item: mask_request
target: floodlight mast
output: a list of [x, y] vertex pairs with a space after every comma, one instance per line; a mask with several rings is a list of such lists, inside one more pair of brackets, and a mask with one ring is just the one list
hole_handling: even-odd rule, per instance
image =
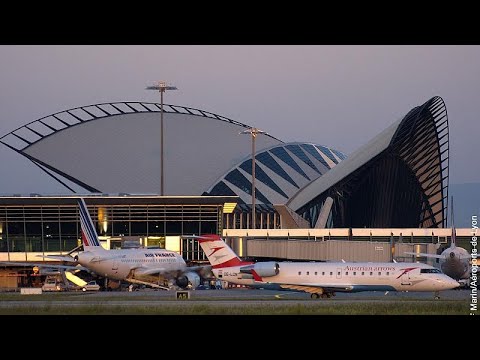
[[164, 137], [163, 108], [163, 93], [167, 90], [177, 90], [177, 87], [173, 86], [168, 86], [165, 81], [159, 81], [157, 85], [149, 86], [146, 87], [146, 90], [155, 90], [160, 92], [161, 104], [161, 113], [160, 111], [161, 117], [161, 145], [160, 143], [161, 151], [160, 149], [161, 155], [160, 154], [161, 161], [161, 172], [160, 191], [160, 195], [164, 197]]
[[263, 134], [268, 135], [265, 131], [258, 129], [254, 127], [250, 127], [252, 128], [243, 131], [238, 134], [250, 134], [252, 139], [252, 187], [251, 191], [252, 195], [252, 224], [251, 228], [254, 229], [256, 228], [256, 224], [255, 203], [256, 198], [255, 193], [255, 162], [256, 164], [255, 155], [255, 140], [257, 135], [259, 134]]

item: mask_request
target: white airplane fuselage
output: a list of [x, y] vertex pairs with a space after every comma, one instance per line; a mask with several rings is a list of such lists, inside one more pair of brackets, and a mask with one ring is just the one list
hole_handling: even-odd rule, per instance
[[139, 249], [121, 249], [123, 250], [98, 251], [90, 250], [79, 253], [76, 258], [78, 263], [98, 274], [116, 280], [122, 280], [135, 276], [135, 270], [141, 268], [143, 272], [148, 272], [148, 269], [157, 270], [161, 268], [163, 273], [183, 273], [187, 266], [183, 258], [178, 254], [174, 252], [163, 250]]
[[[319, 287], [326, 289], [331, 288], [335, 291], [357, 292], [366, 291], [438, 291], [456, 288], [459, 284], [433, 267], [422, 263], [328, 263], [314, 262], [310, 263], [280, 262], [267, 262], [262, 265], [264, 274], [272, 274], [272, 276], [263, 276], [259, 273], [257, 279], [250, 273], [245, 272], [245, 265], [217, 268], [212, 270], [216, 277], [231, 283], [272, 289], [287, 288], [295, 289], [293, 285]], [[269, 270], [265, 264], [271, 264]], [[278, 273], [274, 271], [275, 266]]]

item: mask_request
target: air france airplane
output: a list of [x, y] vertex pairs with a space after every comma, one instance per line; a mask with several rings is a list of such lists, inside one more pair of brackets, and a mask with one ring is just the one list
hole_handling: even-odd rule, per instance
[[281, 262], [243, 262], [218, 235], [203, 235], [197, 237], [202, 248], [212, 266], [212, 271], [216, 277], [234, 284], [240, 284], [258, 288], [303, 291], [311, 294], [312, 298], [324, 298], [334, 296], [336, 292], [385, 291], [428, 291], [437, 292], [458, 287], [459, 283], [442, 273], [437, 269], [429, 265], [418, 263], [398, 263], [314, 262], [309, 263]]
[[84, 251], [75, 256], [75, 260], [84, 267], [96, 273], [101, 276], [116, 280], [123, 280], [128, 282], [147, 285], [160, 288], [169, 289], [155, 283], [160, 279], [175, 281], [176, 285], [183, 288], [189, 286], [195, 287], [199, 285], [200, 281], [200, 277], [196, 271], [206, 267], [188, 267], [180, 254], [171, 251], [154, 249], [137, 249], [107, 250], [100, 245], [95, 227], [91, 219], [84, 201], [81, 197], [78, 201], [80, 214], [81, 232]]

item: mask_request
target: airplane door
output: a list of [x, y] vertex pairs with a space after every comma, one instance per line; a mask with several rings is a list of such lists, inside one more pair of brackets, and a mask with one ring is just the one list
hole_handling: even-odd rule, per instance
[[112, 263], [112, 270], [118, 270], [118, 261], [114, 259]]
[[337, 268], [336, 273], [336, 277], [337, 279], [341, 279], [342, 275], [342, 268]]
[[401, 285], [412, 285], [412, 282], [410, 276], [410, 271], [409, 271], [402, 275], [401, 280]]

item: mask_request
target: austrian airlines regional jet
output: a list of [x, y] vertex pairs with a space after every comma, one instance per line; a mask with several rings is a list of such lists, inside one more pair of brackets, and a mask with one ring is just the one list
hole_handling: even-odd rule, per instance
[[100, 275], [110, 279], [119, 280], [161, 288], [168, 289], [155, 283], [160, 279], [167, 280], [173, 280], [177, 286], [182, 287], [192, 286], [194, 288], [200, 284], [200, 277], [196, 271], [206, 267], [188, 267], [180, 254], [170, 251], [158, 249], [136, 249], [106, 250], [100, 244], [95, 227], [91, 219], [87, 208], [83, 199], [81, 197], [78, 201], [80, 214], [81, 232], [84, 251], [75, 256], [75, 260], [84, 267]]
[[437, 292], [458, 287], [459, 283], [442, 273], [437, 269], [429, 265], [418, 263], [396, 263], [316, 262], [278, 262], [272, 261], [255, 263], [242, 261], [224, 241], [217, 235], [203, 235], [197, 237], [202, 248], [211, 263], [213, 272], [216, 277], [234, 284], [240, 284], [258, 288], [303, 291], [311, 294], [312, 298], [324, 298], [334, 296], [336, 292], [385, 291], [428, 291]]

